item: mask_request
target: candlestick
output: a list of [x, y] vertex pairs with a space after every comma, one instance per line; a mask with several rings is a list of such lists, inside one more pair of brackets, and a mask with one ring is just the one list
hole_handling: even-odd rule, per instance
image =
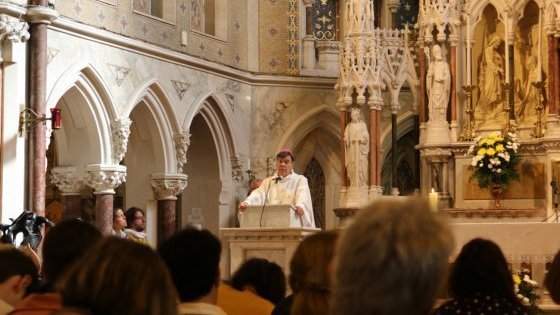
[[430, 194], [429, 192], [429, 207], [432, 212], [437, 212], [438, 210], [438, 193], [434, 191], [434, 189], [433, 187]]
[[247, 169], [250, 170], [251, 168], [251, 162], [249, 157], [247, 160]]

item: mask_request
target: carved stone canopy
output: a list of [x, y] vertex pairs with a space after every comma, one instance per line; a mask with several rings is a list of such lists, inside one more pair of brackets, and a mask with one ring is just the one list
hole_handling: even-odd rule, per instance
[[94, 194], [113, 194], [115, 193], [114, 189], [126, 181], [126, 166], [120, 165], [100, 164], [87, 165], [84, 180], [85, 184], [95, 190]]
[[151, 175], [151, 184], [154, 192], [158, 200], [177, 200], [176, 196], [180, 194], [187, 187], [188, 181], [187, 183], [188, 175], [180, 173], [176, 174], [168, 173], [155, 173]]

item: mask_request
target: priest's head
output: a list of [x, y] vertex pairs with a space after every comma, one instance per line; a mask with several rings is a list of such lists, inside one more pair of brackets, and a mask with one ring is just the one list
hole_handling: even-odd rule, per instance
[[279, 176], [284, 177], [292, 173], [293, 167], [293, 163], [295, 159], [293, 154], [291, 150], [287, 148], [283, 148], [285, 149], [280, 150], [276, 156], [276, 166], [277, 172]]

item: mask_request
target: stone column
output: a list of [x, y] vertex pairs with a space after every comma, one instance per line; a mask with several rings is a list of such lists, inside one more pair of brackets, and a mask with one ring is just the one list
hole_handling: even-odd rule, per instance
[[451, 198], [449, 193], [450, 189], [449, 185], [451, 182], [449, 179], [450, 174], [449, 169], [449, 162], [452, 155], [451, 150], [446, 148], [434, 148], [432, 149], [423, 149], [421, 153], [423, 157], [425, 157], [428, 164], [428, 192], [430, 192], [432, 188], [438, 193], [439, 209], [449, 208], [451, 204]]
[[451, 80], [450, 89], [450, 124], [451, 142], [457, 142], [458, 138], [458, 132], [457, 109], [456, 86], [457, 79], [456, 66], [457, 62], [456, 57], [456, 48], [458, 40], [458, 36], [453, 34], [449, 36], [450, 48], [450, 53], [449, 59]]
[[555, 138], [560, 136], [560, 118], [558, 115], [558, 109], [556, 103], [556, 91], [560, 89], [557, 85], [560, 84], [556, 72], [559, 65], [556, 64], [557, 54], [556, 44], [558, 40], [551, 31], [548, 36], [548, 87], [549, 91], [548, 98], [548, 115], [546, 121], [546, 136]]
[[418, 50], [418, 58], [420, 78], [419, 77], [420, 83], [420, 101], [419, 116], [419, 120], [420, 124], [424, 124], [427, 120], [427, 112], [426, 81], [426, 58], [422, 44]]
[[110, 235], [112, 230], [112, 222], [113, 200], [115, 192], [114, 189], [122, 184], [126, 178], [126, 167], [122, 165], [93, 164], [87, 166], [84, 181], [86, 185], [94, 189], [94, 193], [96, 196], [95, 215], [96, 227], [105, 235]]
[[63, 209], [61, 218], [62, 220], [76, 218], [81, 218], [81, 191], [84, 186], [83, 179], [78, 174], [76, 167], [70, 166], [65, 166], [61, 167], [55, 167], [51, 169], [51, 183], [55, 184], [62, 193], [62, 199]]
[[[26, 18], [31, 26], [30, 30], [29, 53], [29, 103], [30, 107], [37, 115], [42, 116], [46, 114], [46, 87], [47, 65], [47, 27], [52, 21], [58, 17], [58, 13], [48, 8], [47, 0], [32, 0], [31, 5], [27, 12]], [[38, 215], [45, 216], [46, 152], [46, 128], [45, 124], [38, 123], [31, 132], [29, 156], [29, 163], [31, 166], [29, 173], [29, 195], [31, 199], [30, 205], [30, 209]]]
[[157, 199], [157, 221], [157, 240], [158, 244], [167, 239], [176, 232], [178, 225], [176, 218], [176, 204], [177, 196], [186, 188], [188, 175], [182, 174], [176, 174], [156, 173], [151, 175], [151, 184], [155, 195]]
[[343, 101], [338, 103], [338, 107], [340, 111], [340, 116], [341, 138], [341, 145], [340, 149], [341, 155], [340, 153], [341, 159], [341, 187], [348, 187], [349, 185], [347, 177], [345, 154], [344, 132], [345, 132], [347, 121], [347, 107]]

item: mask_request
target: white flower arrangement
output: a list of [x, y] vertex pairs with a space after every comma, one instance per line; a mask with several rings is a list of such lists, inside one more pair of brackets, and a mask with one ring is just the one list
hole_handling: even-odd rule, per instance
[[531, 309], [532, 313], [539, 313], [540, 309], [537, 302], [540, 297], [537, 293], [539, 287], [537, 282], [530, 278], [530, 271], [526, 269], [522, 269], [516, 273], [512, 274], [514, 283], [514, 290], [515, 294], [522, 304], [526, 305]]

